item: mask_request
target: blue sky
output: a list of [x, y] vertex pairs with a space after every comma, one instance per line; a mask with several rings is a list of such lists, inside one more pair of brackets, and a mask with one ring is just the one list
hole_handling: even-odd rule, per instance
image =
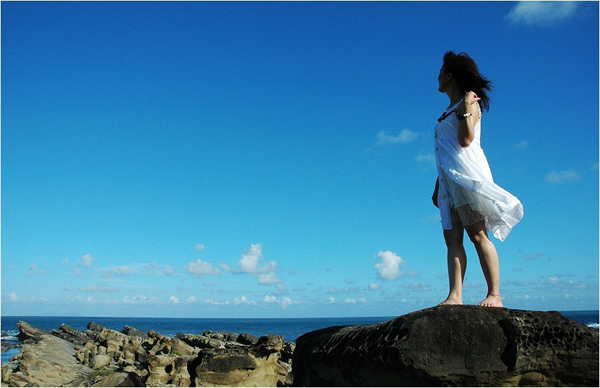
[[[447, 296], [446, 257], [438, 211], [430, 201], [436, 177], [432, 149], [433, 126], [449, 100], [437, 91], [437, 76], [445, 50], [467, 51], [495, 86], [491, 107], [482, 120], [482, 143], [496, 181], [522, 201], [526, 215], [504, 243], [494, 240], [500, 256], [502, 293], [506, 308], [566, 310], [598, 309], [598, 3], [428, 2], [334, 3], [70, 2], [58, 3], [2, 2], [2, 315], [73, 314], [93, 316], [259, 317], [392, 316], [435, 305]], [[467, 244], [468, 265], [464, 293], [465, 303], [476, 304], [485, 296], [486, 286], [475, 251]]]

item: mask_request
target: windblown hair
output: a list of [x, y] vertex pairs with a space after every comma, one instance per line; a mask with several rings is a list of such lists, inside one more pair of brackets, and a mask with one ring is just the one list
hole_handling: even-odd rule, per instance
[[455, 78], [460, 89], [465, 93], [471, 91], [475, 92], [477, 96], [481, 98], [479, 102], [483, 110], [489, 110], [490, 98], [488, 94], [492, 89], [492, 83], [480, 74], [477, 64], [467, 53], [463, 52], [456, 54], [452, 51], [449, 51], [444, 54], [443, 63], [443, 68], [446, 73], [452, 73]]

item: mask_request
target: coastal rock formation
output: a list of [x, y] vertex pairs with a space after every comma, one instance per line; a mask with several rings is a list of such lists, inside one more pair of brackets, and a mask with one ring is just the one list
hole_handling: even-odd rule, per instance
[[40, 329], [21, 321], [17, 324], [20, 331], [19, 338], [23, 340], [22, 352], [2, 366], [2, 384], [12, 386], [260, 386], [291, 386], [291, 353], [294, 345], [280, 336], [270, 335], [258, 338], [248, 334], [242, 334], [206, 331], [201, 335], [179, 333], [174, 339], [151, 330], [145, 333], [126, 325], [121, 332], [110, 329], [91, 321], [86, 331], [80, 331], [65, 324], [50, 332]]
[[475, 306], [439, 306], [414, 312], [383, 323], [359, 326], [332, 327], [308, 333], [298, 338], [293, 358], [293, 386], [555, 386], [599, 386], [598, 331], [564, 317], [559, 312], [541, 312], [487, 308]]

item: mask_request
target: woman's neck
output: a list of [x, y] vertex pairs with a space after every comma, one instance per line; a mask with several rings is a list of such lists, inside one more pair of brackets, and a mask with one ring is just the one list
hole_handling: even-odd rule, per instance
[[464, 93], [461, 92], [459, 88], [455, 87], [446, 93], [448, 96], [450, 100], [450, 106], [452, 106], [456, 104], [463, 98], [464, 94]]

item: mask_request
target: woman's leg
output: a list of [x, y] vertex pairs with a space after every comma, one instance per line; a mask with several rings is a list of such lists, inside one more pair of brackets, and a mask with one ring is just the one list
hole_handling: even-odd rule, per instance
[[493, 243], [488, 237], [484, 222], [483, 220], [475, 224], [467, 226], [465, 228], [469, 237], [475, 246], [488, 287], [488, 293], [486, 297], [479, 305], [485, 307], [503, 307], [500, 295], [499, 286], [499, 264], [497, 252]]
[[462, 304], [462, 288], [467, 264], [466, 259], [466, 255], [463, 244], [464, 229], [461, 223], [453, 223], [453, 226], [451, 230], [444, 230], [444, 237], [448, 252], [447, 253], [447, 259], [450, 291], [447, 299], [439, 305], [452, 304]]

